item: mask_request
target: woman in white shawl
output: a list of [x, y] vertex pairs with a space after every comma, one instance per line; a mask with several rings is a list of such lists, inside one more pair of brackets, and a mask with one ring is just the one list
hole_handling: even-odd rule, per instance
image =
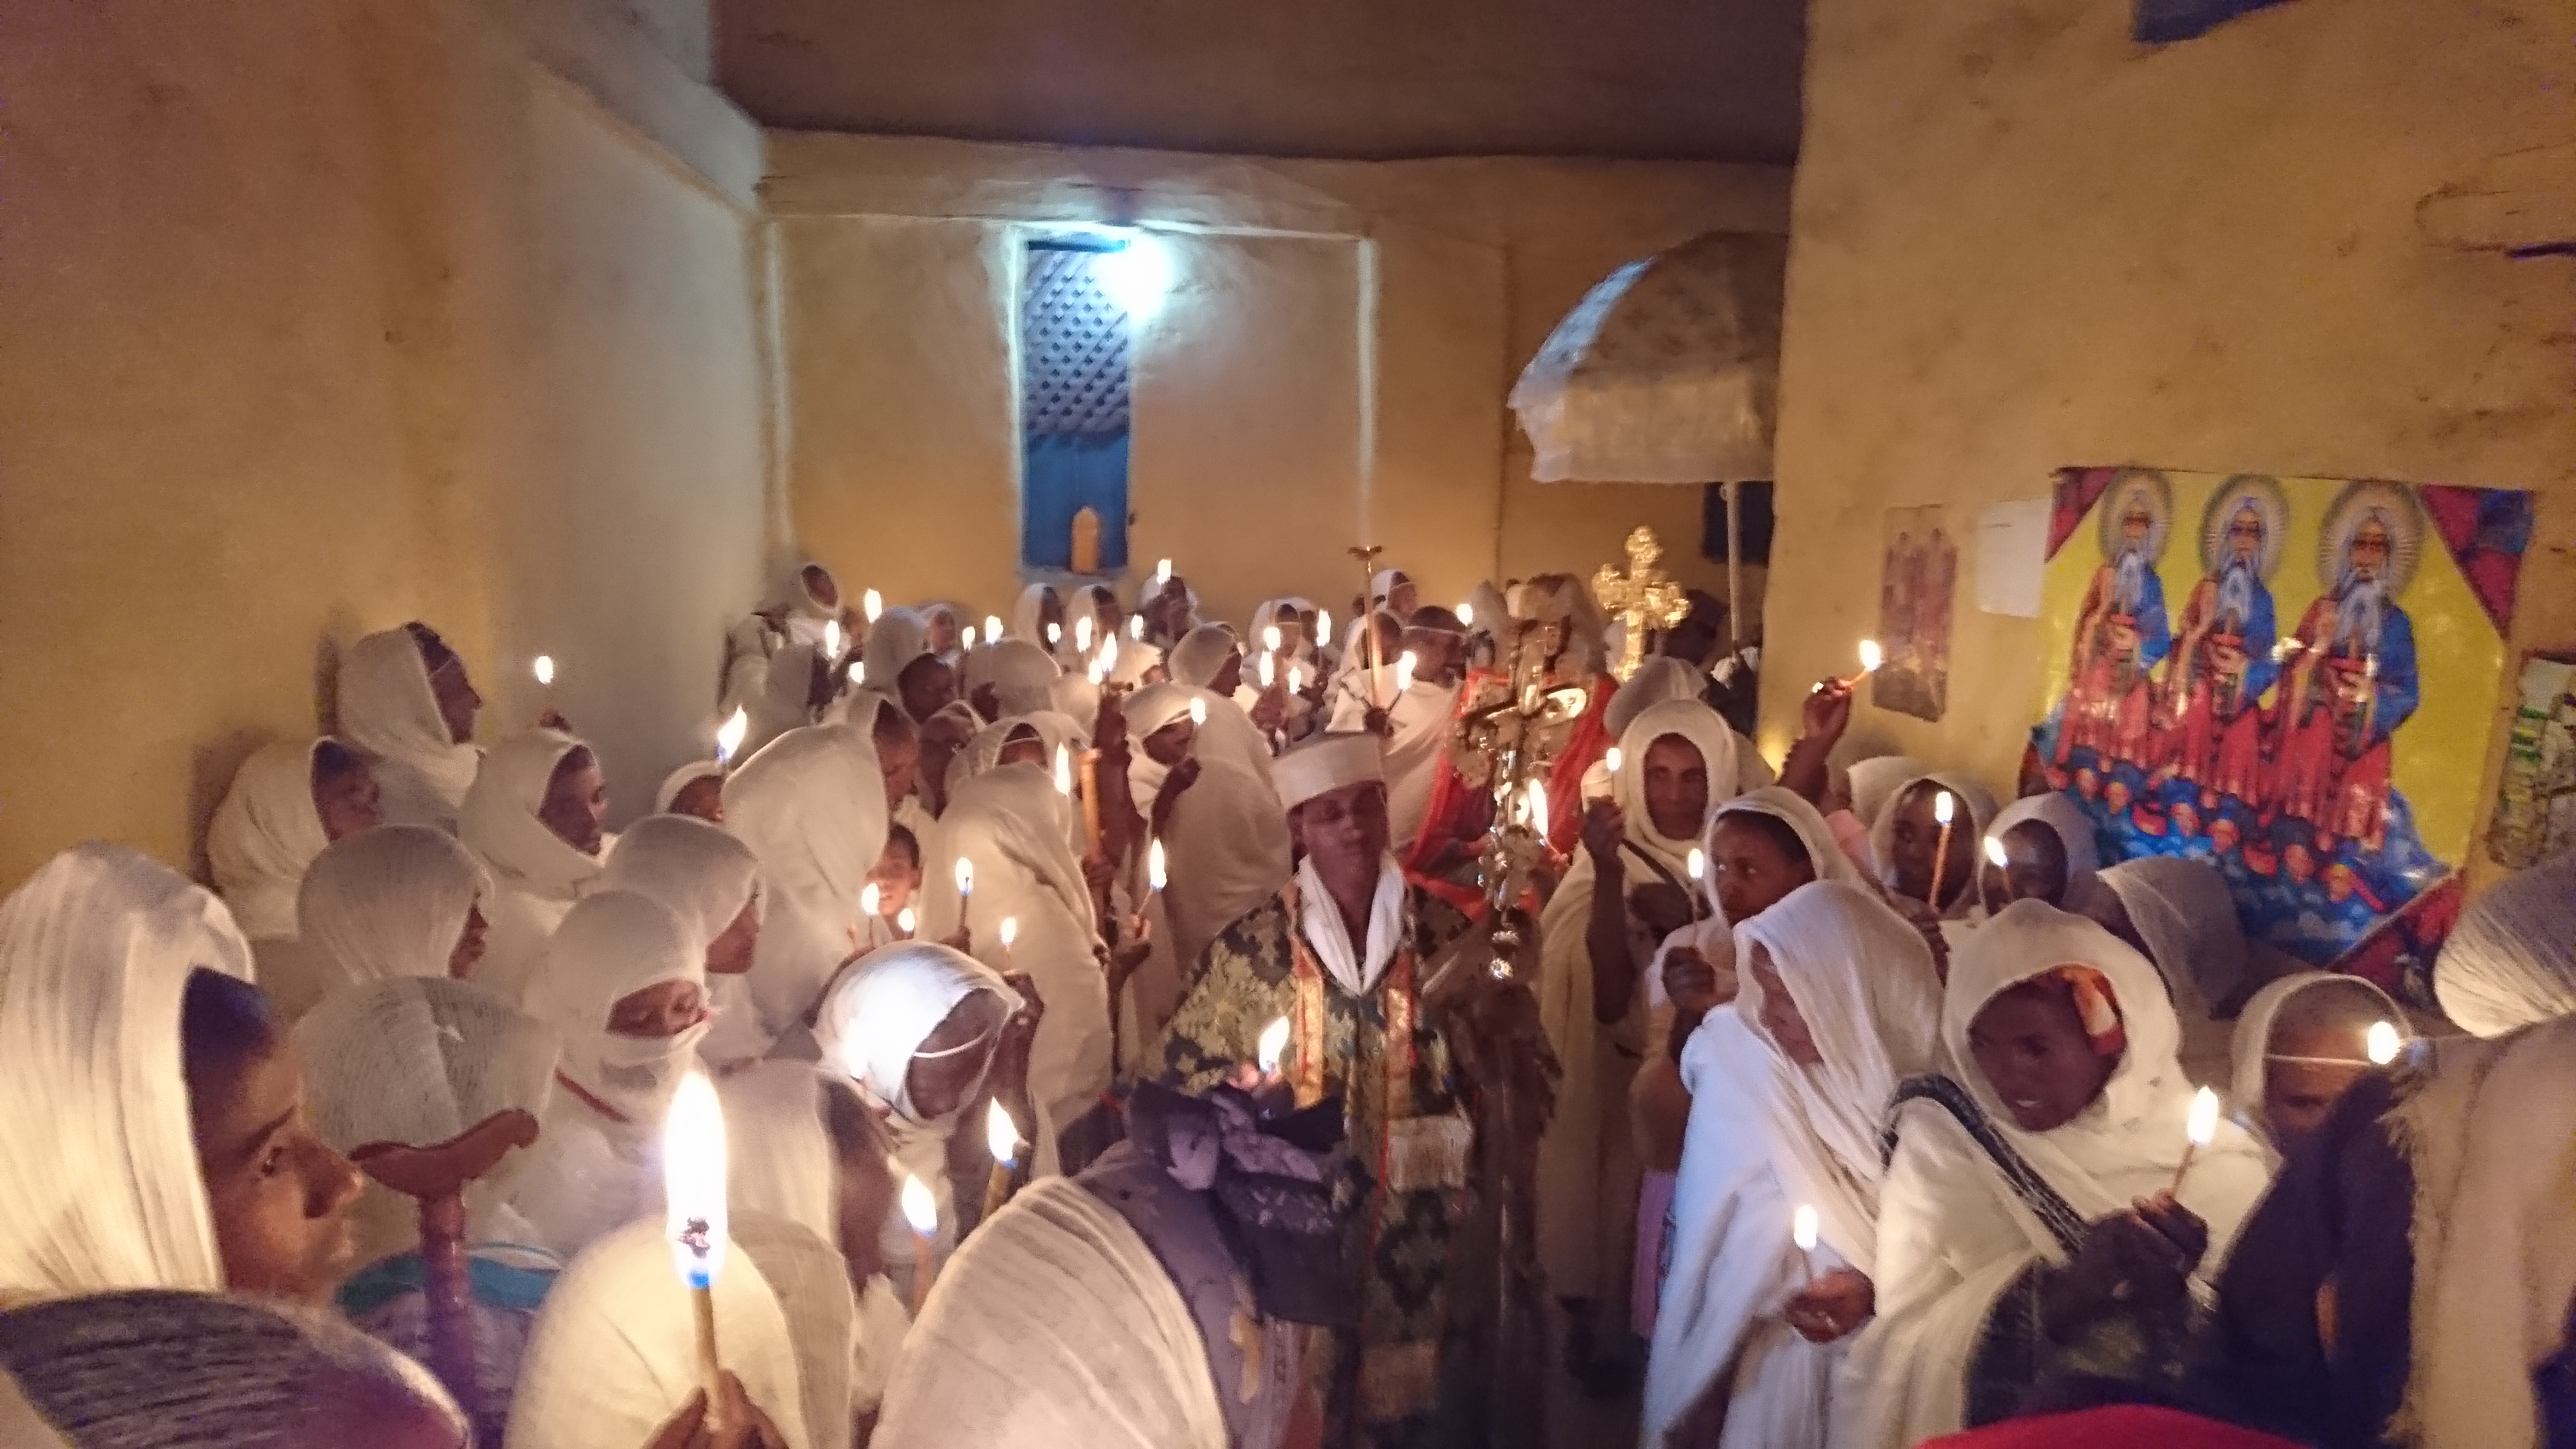
[[[656, 1432], [702, 1390], [697, 1330], [689, 1292], [674, 1272], [665, 1226], [658, 1211], [649, 1220], [627, 1223], [583, 1251], [547, 1297], [530, 1340], [505, 1441], [506, 1449], [636, 1449], [656, 1443]], [[728, 1376], [736, 1377], [760, 1419], [747, 1443], [760, 1449], [840, 1449], [847, 1437], [812, 1438], [806, 1431], [795, 1346], [777, 1295], [750, 1254], [728, 1254], [713, 1284], [714, 1333]]]
[[[1168, 941], [1174, 962], [1195, 963], [1214, 936], [1247, 911], [1274, 895], [1292, 871], [1285, 815], [1269, 771], [1267, 746], [1238, 711], [1218, 708], [1216, 697], [1174, 683], [1141, 688], [1122, 702], [1130, 748], [1130, 795], [1152, 834], [1164, 841], [1169, 879], [1158, 901], [1164, 923], [1154, 929], [1158, 941]], [[1205, 724], [1193, 723], [1191, 705], [1194, 700], [1205, 706]]]
[[[1978, 897], [1989, 913], [2019, 899], [2036, 899], [2065, 910], [2099, 918], [2102, 897], [2108, 890], [2099, 883], [2099, 851], [2091, 822], [2069, 796], [2053, 791], [2018, 799], [1996, 812], [1984, 832], [1979, 862]], [[1999, 850], [2005, 864], [1993, 863]]]
[[1696, 702], [1672, 701], [1643, 710], [1620, 741], [1624, 765], [1612, 781], [1612, 798], [1587, 807], [1581, 849], [1541, 916], [1541, 1016], [1564, 1071], [1555, 1114], [1541, 1143], [1539, 1248], [1553, 1291], [1565, 1299], [1624, 1306], [1629, 1249], [1626, 1230], [1640, 1178], [1627, 1130], [1628, 1087], [1647, 1046], [1639, 978], [1665, 938], [1701, 917], [1701, 902], [1689, 875], [1688, 855], [1699, 843], [1711, 809], [1761, 780], [1747, 781], [1735, 734], [1713, 710]]
[[544, 958], [548, 938], [565, 915], [597, 882], [605, 846], [606, 785], [595, 756], [587, 744], [558, 730], [540, 729], [507, 740], [492, 750], [465, 801], [460, 835], [481, 861], [494, 883], [485, 913], [491, 928], [477, 981], [508, 1001], [523, 1001]]
[[[1871, 825], [1870, 845], [1877, 878], [1899, 909], [1916, 919], [1964, 923], [1978, 907], [1976, 876], [1983, 859], [1980, 842], [1997, 811], [1993, 796], [1981, 783], [1959, 772], [1937, 771], [1918, 776], [1892, 791]], [[1945, 793], [1954, 799], [1946, 852], [1938, 817], [1940, 799]], [[1959, 931], [1944, 929], [1954, 945]]]
[[2104, 869], [2090, 914], [2123, 940], [2140, 949], [2162, 974], [2182, 1028], [2182, 1061], [2193, 1082], [2215, 1086], [2226, 1081], [2232, 1029], [2215, 1008], [2239, 998], [2252, 967], [2236, 904], [2226, 881], [2209, 861], [2190, 857], [2147, 854]]
[[[1685, 1069], [1694, 1092], [1716, 1110], [1694, 1113], [1673, 1215], [1677, 1234], [1648, 1369], [1644, 1442], [1651, 1446], [1743, 1445], [1772, 1449], [1821, 1449], [1828, 1439], [1823, 1409], [1845, 1336], [1858, 1325], [1876, 1255], [1882, 1112], [1899, 1084], [1937, 1064], [1940, 985], [1924, 940], [1869, 889], [1847, 881], [1809, 883], [1735, 929], [1743, 990], [1734, 1005], [1711, 1013], [1686, 1049]], [[1819, 1240], [1811, 1256], [1791, 1244], [1796, 1207], [1815, 1209]]]
[[717, 1029], [708, 1046], [709, 1060], [722, 1064], [762, 1055], [807, 1021], [839, 966], [852, 954], [861, 924], [860, 899], [867, 877], [884, 852], [889, 826], [882, 772], [869, 736], [847, 724], [808, 727], [783, 736], [735, 772], [724, 789], [729, 826], [760, 858], [764, 911], [757, 952], [748, 975], [719, 981]]
[[2576, 853], [2569, 853], [2518, 871], [2495, 885], [2467, 908], [2447, 939], [2434, 967], [2433, 990], [2445, 1014], [2471, 1033], [2485, 1038], [2500, 1035], [2526, 1022], [2576, 1013]]
[[325, 738], [306, 742], [281, 742], [264, 747], [246, 759], [210, 823], [206, 844], [213, 879], [244, 936], [249, 938], [263, 988], [290, 1020], [309, 1010], [330, 983], [310, 948], [298, 940], [297, 895], [306, 871], [331, 843], [368, 831], [380, 824], [377, 788], [364, 761], [340, 742]]
[[1037, 647], [1053, 659], [1066, 636], [1066, 610], [1062, 598], [1051, 585], [1034, 583], [1025, 587], [1014, 606], [1009, 637]]
[[646, 897], [625, 891], [602, 891], [572, 908], [555, 934], [529, 1009], [563, 1040], [554, 1091], [541, 1120], [541, 1135], [513, 1203], [544, 1246], [569, 1258], [609, 1231], [649, 1210], [660, 1197], [658, 1137], [665, 1112], [707, 1030], [703, 945], [673, 912]]
[[[1044, 1015], [1044, 1004], [1027, 1002], [999, 973], [961, 952], [933, 942], [916, 941], [883, 948], [850, 964], [827, 994], [817, 1026], [824, 1065], [850, 1078], [886, 1126], [895, 1171], [916, 1178], [931, 1192], [938, 1211], [940, 1247], [952, 1246], [979, 1210], [991, 1162], [983, 1131], [990, 1102], [999, 1101], [1034, 1145], [1033, 1165], [1041, 1174], [1053, 1172], [1052, 1126], [1025, 1091], [1029, 1044]], [[887, 1271], [908, 1289], [913, 1262], [912, 1231], [899, 1212], [888, 1211], [882, 1224]]]
[[707, 942], [707, 973], [711, 977], [744, 975], [756, 958], [764, 906], [758, 857], [742, 840], [719, 827], [684, 816], [654, 816], [640, 821], [621, 837], [602, 874], [599, 889], [632, 891], [653, 899], [679, 916], [693, 938]]
[[487, 922], [482, 910], [492, 888], [480, 861], [455, 838], [429, 827], [392, 825], [341, 841], [323, 852], [306, 873], [298, 905], [304, 951], [316, 964], [323, 994], [347, 986], [412, 977], [472, 978], [486, 948]]
[[896, 700], [915, 722], [923, 721], [958, 697], [958, 673], [932, 648], [928, 623], [908, 609], [887, 610], [870, 629], [864, 652], [864, 688]]
[[1052, 707], [1051, 689], [1063, 671], [1044, 647], [1018, 638], [1009, 638], [969, 654], [964, 674], [967, 697], [977, 714], [987, 722]]
[[[956, 788], [925, 865], [923, 936], [940, 941], [964, 934], [972, 954], [1001, 970], [1027, 973], [1046, 1011], [1030, 1052], [1028, 1087], [1032, 1099], [1062, 1133], [1098, 1111], [1113, 1074], [1110, 1000], [1103, 947], [1086, 878], [1068, 844], [1070, 804], [1041, 765], [1001, 764]], [[956, 871], [963, 861], [973, 870], [972, 896], [960, 896]], [[1001, 921], [1016, 922], [1016, 942], [1002, 944]]]
[[482, 754], [472, 743], [481, 698], [473, 689], [461, 658], [425, 625], [414, 623], [359, 638], [341, 661], [337, 695], [339, 735], [368, 756], [380, 791], [383, 820], [457, 830], [465, 797], [477, 775]]
[[[2318, 1129], [2337, 1101], [2364, 1073], [2393, 1061], [2407, 1034], [2406, 1017], [2384, 991], [2361, 977], [2338, 972], [2297, 972], [2270, 982], [2250, 999], [2236, 1021], [2230, 1097], [2238, 1122], [2260, 1143], [2275, 1166]], [[2373, 1061], [2373, 1028], [2384, 1023], [2388, 1060]]]
[[655, 793], [654, 813], [687, 815], [719, 825], [723, 824], [722, 787], [727, 768], [721, 761], [697, 760], [682, 765], [667, 775]]
[[2176, 1056], [2180, 1033], [2155, 967], [2099, 925], [2031, 900], [2011, 905], [1960, 944], [1945, 989], [1941, 1034], [1961, 1080], [1929, 1079], [1899, 1095], [1892, 1161], [1881, 1188], [1873, 1321], [1854, 1345], [1834, 1410], [1834, 1443], [1890, 1449], [2010, 1415], [2037, 1382], [2065, 1374], [2160, 1381], [2176, 1368], [2194, 1291], [2205, 1292], [2269, 1177], [2258, 1145], [2225, 1120], [2180, 1181], [2192, 1089]]

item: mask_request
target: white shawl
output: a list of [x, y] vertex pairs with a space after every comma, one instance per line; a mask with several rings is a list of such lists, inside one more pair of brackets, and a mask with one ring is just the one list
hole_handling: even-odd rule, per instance
[[727, 827], [759, 857], [765, 906], [761, 938], [750, 975], [719, 982], [717, 1031], [710, 1039], [709, 1056], [720, 1063], [758, 1055], [808, 1017], [842, 963], [851, 955], [864, 880], [883, 853], [889, 830], [882, 774], [872, 740], [847, 724], [805, 727], [781, 737], [735, 772], [724, 787]]
[[1029, 713], [1053, 707], [1052, 687], [1063, 671], [1042, 646], [1012, 637], [971, 652], [966, 658], [964, 684], [969, 696], [986, 685], [992, 686], [998, 707], [997, 718]]
[[1269, 899], [1288, 881], [1294, 865], [1285, 812], [1270, 774], [1268, 746], [1236, 706], [1208, 692], [1170, 683], [1137, 690], [1125, 704], [1131, 742], [1130, 785], [1135, 804], [1149, 821], [1169, 769], [1152, 760], [1142, 747], [1145, 737], [1187, 714], [1192, 699], [1205, 701], [1207, 717], [1190, 746], [1200, 765], [1199, 778], [1175, 799], [1163, 831], [1169, 877], [1160, 902], [1170, 925], [1172, 956], [1182, 972], [1191, 973], [1210, 942], [1232, 922]]
[[854, 1398], [853, 1373], [870, 1346], [880, 1358], [901, 1344], [862, 1345], [858, 1310], [839, 1243], [840, 1163], [823, 1118], [826, 1092], [851, 1090], [816, 1065], [768, 1060], [729, 1074], [718, 1083], [728, 1141], [728, 1206], [737, 1221], [776, 1223], [794, 1231], [736, 1237], [777, 1291], [795, 1343], [806, 1418], [818, 1445], [845, 1446], [854, 1410], [873, 1409], [876, 1397]]
[[653, 899], [677, 915], [694, 939], [708, 944], [731, 927], [747, 906], [757, 911], [764, 899], [760, 890], [760, 861], [749, 846], [724, 828], [689, 816], [655, 815], [639, 821], [620, 837], [600, 877], [600, 889], [631, 891]]
[[[1027, 972], [1046, 1009], [1030, 1055], [1029, 1092], [1058, 1122], [1069, 1122], [1089, 1109], [1110, 1084], [1113, 1066], [1108, 993], [1093, 905], [1082, 870], [1068, 844], [1070, 804], [1039, 765], [1013, 764], [994, 768], [959, 785], [926, 853], [922, 925], [925, 938], [944, 939], [963, 927], [970, 932], [974, 954], [992, 967]], [[974, 892], [961, 901], [954, 873], [960, 860], [972, 862]], [[1017, 943], [1005, 950], [999, 926], [1005, 917], [1017, 921]]]
[[250, 950], [215, 897], [129, 848], [92, 843], [57, 855], [0, 904], [0, 1129], [0, 1279], [0, 1296], [62, 1297], [148, 1287], [220, 1292], [223, 1274], [197, 1158], [182, 1065], [181, 1010], [187, 979], [198, 968], [249, 980]]
[[2445, 1014], [2475, 1035], [2498, 1036], [2527, 1024], [2576, 1013], [2576, 853], [2568, 853], [2519, 871], [2499, 882], [2465, 910], [2439, 953], [2433, 975], [2434, 992]]
[[317, 857], [305, 876], [298, 903], [302, 939], [329, 989], [398, 978], [446, 977], [471, 913], [491, 893], [490, 881], [476, 856], [453, 837], [427, 826], [383, 826], [337, 842]]
[[[645, 1444], [701, 1384], [691, 1297], [675, 1271], [659, 1213], [605, 1236], [580, 1255], [548, 1293], [523, 1360], [505, 1442], [507, 1449], [632, 1449]], [[716, 1337], [724, 1367], [739, 1376], [750, 1399], [777, 1425], [791, 1449], [810, 1449], [818, 1442], [807, 1435], [794, 1345], [777, 1297], [749, 1253], [731, 1254], [713, 1287]]]
[[490, 927], [485, 956], [475, 979], [508, 1000], [523, 1000], [544, 957], [546, 941], [574, 903], [594, 887], [602, 861], [569, 845], [539, 818], [555, 770], [568, 754], [587, 745], [569, 734], [541, 728], [512, 738], [493, 748], [465, 799], [459, 834], [488, 870], [495, 886], [486, 912]]
[[1160, 1262], [1125, 1219], [1076, 1181], [1057, 1178], [1033, 1184], [975, 1233], [948, 1263], [890, 1384], [871, 1449], [1139, 1449], [1225, 1449], [1229, 1437], [1196, 1321]]
[[296, 936], [296, 893], [305, 870], [330, 842], [313, 794], [313, 756], [324, 740], [280, 741], [263, 747], [245, 760], [209, 824], [206, 843], [209, 864], [217, 888], [246, 938], [254, 940]]
[[[2073, 800], [2059, 792], [2049, 791], [2015, 800], [1996, 811], [1983, 831], [1983, 841], [1997, 841], [2013, 827], [2025, 822], [2038, 822], [2058, 838], [2067, 861], [2066, 883], [2061, 901], [2054, 903], [2074, 914], [2095, 914], [2097, 896], [2107, 888], [2099, 884], [2100, 863], [2098, 846], [2091, 822]], [[1986, 859], [1981, 850], [1978, 868], [1982, 874]]]
[[[2237, 1122], [2262, 1146], [2267, 1160], [2276, 1170], [2282, 1158], [2271, 1136], [2265, 1105], [2273, 1034], [2282, 1010], [2293, 997], [2318, 988], [2372, 998], [2384, 1019], [2404, 1033], [2407, 1017], [2381, 989], [2362, 977], [2343, 973], [2310, 971], [2293, 973], [2268, 983], [2249, 1000], [2236, 1020], [2232, 1042], [2230, 1100]], [[2355, 1065], [2368, 1066], [2366, 1058], [2353, 1058]]]
[[1894, 892], [1897, 876], [1893, 863], [1893, 839], [1898, 808], [1917, 783], [1929, 782], [1953, 794], [1967, 813], [1964, 819], [1954, 817], [1950, 849], [1955, 854], [1963, 851], [1972, 862], [1971, 886], [1943, 903], [1943, 917], [1964, 919], [1977, 908], [1977, 893], [1973, 886], [1981, 841], [1997, 809], [1992, 793], [1981, 782], [1956, 771], [1932, 771], [1904, 780], [1889, 791], [1871, 823], [1870, 845], [1880, 884]]
[[477, 775], [482, 753], [473, 745], [456, 743], [441, 713], [419, 645], [406, 627], [360, 637], [341, 660], [337, 699], [339, 735], [373, 759], [384, 821], [456, 829], [465, 798]]
[[1045, 636], [1044, 605], [1048, 598], [1056, 596], [1056, 592], [1049, 584], [1035, 583], [1026, 586], [1013, 607], [1010, 637], [1033, 645], [1052, 657], [1055, 648]]
[[[2192, 1088], [2177, 1057], [2181, 1031], [2154, 966], [2100, 926], [2036, 901], [2021, 901], [1995, 916], [1956, 950], [1944, 996], [1942, 1034], [1956, 1074], [2001, 1135], [2088, 1224], [2170, 1186], [2181, 1159]], [[1927, 1102], [1900, 1111], [1898, 1152], [1881, 1189], [1876, 1318], [1855, 1344], [1836, 1407], [1835, 1444], [1897, 1447], [1959, 1428], [1965, 1409], [1965, 1373], [1996, 1296], [2034, 1260], [2065, 1261], [2057, 1240], [1946, 1112]], [[2088, 964], [2108, 980], [2122, 1018], [2128, 1045], [2101, 1096], [2073, 1121], [2043, 1135], [2021, 1131], [1973, 1062], [1967, 1030], [1986, 1004], [2006, 990], [2064, 964]], [[2214, 1144], [2197, 1152], [2180, 1199], [2208, 1225], [2211, 1246], [2193, 1275], [2203, 1292], [2215, 1280], [2237, 1231], [2269, 1180], [2260, 1148], [2233, 1122], [2221, 1121]]]

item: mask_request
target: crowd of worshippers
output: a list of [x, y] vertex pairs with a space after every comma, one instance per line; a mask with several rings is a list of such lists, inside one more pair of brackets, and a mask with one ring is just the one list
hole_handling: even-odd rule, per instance
[[[1109, 587], [1029, 588], [1006, 622], [945, 604], [855, 607], [810, 563], [724, 640], [717, 717], [735, 721], [725, 756], [677, 768], [622, 836], [607, 833], [610, 782], [569, 719], [493, 731], [460, 654], [418, 622], [359, 639], [340, 662], [334, 734], [252, 754], [210, 823], [211, 893], [129, 848], [91, 844], [61, 853], [0, 903], [0, 1445], [828, 1449], [951, 1446], [1412, 1449], [1544, 1443], [1549, 1393], [1641, 1404], [1645, 1446], [2576, 1444], [2576, 872], [2565, 858], [2502, 881], [2459, 921], [2433, 975], [2443, 1020], [2249, 946], [2216, 871], [2181, 857], [2103, 863], [2081, 812], [2054, 794], [1999, 805], [1975, 778], [1904, 757], [1849, 759], [1850, 681], [1819, 682], [1776, 771], [1713, 704], [1719, 633], [1703, 617], [1665, 634], [1624, 684], [1606, 672], [1620, 644], [1575, 579], [1548, 575], [1444, 609], [1389, 570], [1343, 620], [1301, 598], [1266, 602], [1242, 628], [1206, 621], [1186, 579], [1158, 574], [1132, 612]], [[1496, 800], [1453, 744], [1462, 703], [1495, 673], [1584, 693], [1547, 768], [1546, 859], [1507, 920], [1479, 875]], [[721, 1271], [707, 1267], [708, 1217], [684, 1213], [679, 1119], [701, 1098], [721, 1117]]]

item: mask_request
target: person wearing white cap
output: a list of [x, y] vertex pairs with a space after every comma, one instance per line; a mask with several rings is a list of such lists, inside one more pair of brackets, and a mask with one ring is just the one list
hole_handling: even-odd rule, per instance
[[1461, 1378], [1463, 1338], [1451, 1310], [1475, 1269], [1454, 1260], [1479, 1197], [1469, 1171], [1475, 1134], [1452, 1045], [1452, 1014], [1424, 998], [1427, 985], [1489, 979], [1481, 964], [1463, 958], [1485, 939], [1410, 887], [1389, 851], [1386, 794], [1378, 740], [1364, 735], [1328, 737], [1282, 754], [1272, 772], [1302, 861], [1287, 886], [1221, 931], [1197, 962], [1197, 976], [1150, 1058], [1163, 1084], [1194, 1092], [1256, 1072], [1265, 1033], [1286, 1022], [1284, 1049], [1273, 1039], [1277, 1067], [1300, 1108], [1338, 1097], [1344, 1105], [1348, 1145], [1364, 1191], [1350, 1230], [1371, 1235], [1344, 1259], [1356, 1267], [1361, 1305], [1356, 1326], [1332, 1333], [1330, 1370], [1308, 1379], [1321, 1387], [1324, 1443], [1386, 1445], [1452, 1442], [1472, 1411], [1443, 1392]]

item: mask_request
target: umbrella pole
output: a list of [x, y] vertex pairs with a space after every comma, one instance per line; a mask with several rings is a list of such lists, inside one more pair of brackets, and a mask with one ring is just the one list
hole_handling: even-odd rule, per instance
[[1740, 569], [1740, 542], [1741, 524], [1739, 504], [1739, 483], [1728, 481], [1722, 484], [1728, 527], [1728, 627], [1730, 653], [1742, 648]]

